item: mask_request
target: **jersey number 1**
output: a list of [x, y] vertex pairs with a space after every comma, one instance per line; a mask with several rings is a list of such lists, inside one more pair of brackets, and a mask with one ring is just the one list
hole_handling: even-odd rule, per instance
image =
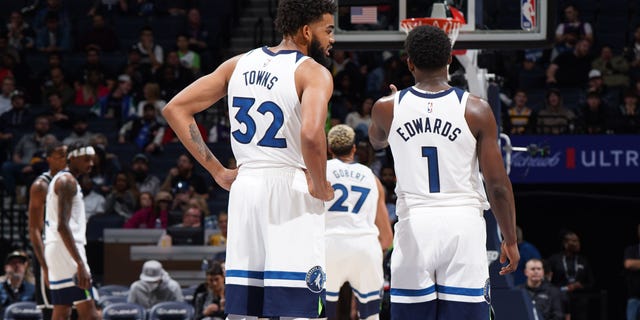
[[427, 158], [428, 165], [429, 187], [429, 193], [439, 193], [440, 191], [439, 171], [438, 162], [437, 147], [426, 147], [422, 146], [422, 156]]
[[[275, 137], [282, 126], [284, 122], [284, 116], [282, 110], [278, 105], [271, 101], [265, 101], [258, 106], [257, 111], [262, 114], [271, 113], [274, 119], [263, 136], [258, 142], [258, 146], [278, 148], [287, 148], [286, 139]], [[232, 106], [239, 109], [235, 117], [237, 121], [246, 126], [246, 133], [239, 130], [232, 131], [232, 135], [239, 143], [248, 144], [253, 138], [256, 133], [256, 124], [254, 120], [248, 113], [255, 102], [255, 98], [239, 97], [234, 97]]]

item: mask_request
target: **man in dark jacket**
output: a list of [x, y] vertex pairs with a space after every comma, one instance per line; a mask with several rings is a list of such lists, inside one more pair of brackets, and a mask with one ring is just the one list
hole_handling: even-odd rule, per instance
[[559, 320], [564, 319], [564, 313], [562, 309], [562, 299], [560, 290], [548, 282], [544, 280], [544, 270], [542, 261], [536, 258], [532, 258], [526, 262], [524, 271], [527, 281], [518, 287], [524, 290], [531, 297], [534, 310], [537, 314], [536, 319], [553, 320]]

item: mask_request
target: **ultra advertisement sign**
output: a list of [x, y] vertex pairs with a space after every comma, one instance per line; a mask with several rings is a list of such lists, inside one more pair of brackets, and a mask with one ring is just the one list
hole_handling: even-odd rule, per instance
[[580, 183], [584, 182], [593, 183], [635, 183], [640, 182], [640, 135], [596, 135], [532, 136], [510, 136], [513, 147], [525, 147], [533, 145], [540, 147], [548, 148], [549, 154], [544, 156], [525, 152], [513, 152], [510, 176], [512, 183]]

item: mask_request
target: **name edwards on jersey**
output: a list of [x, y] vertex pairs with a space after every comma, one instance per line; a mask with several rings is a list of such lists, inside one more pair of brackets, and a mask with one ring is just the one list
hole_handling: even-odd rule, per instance
[[452, 142], [456, 140], [458, 136], [462, 131], [459, 127], [454, 128], [452, 124], [439, 118], [434, 119], [427, 117], [423, 118], [419, 118], [406, 122], [395, 130], [405, 142], [418, 134], [428, 133], [437, 134], [447, 138]]
[[246, 86], [253, 85], [257, 85], [262, 86], [270, 90], [279, 79], [275, 76], [274, 76], [269, 72], [261, 70], [252, 70], [243, 73], [244, 78]]

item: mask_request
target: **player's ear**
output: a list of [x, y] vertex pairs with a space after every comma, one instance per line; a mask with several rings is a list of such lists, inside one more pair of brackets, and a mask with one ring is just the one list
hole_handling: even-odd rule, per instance
[[452, 63], [453, 59], [453, 55], [450, 55], [448, 59], [448, 60], [447, 64], [450, 65]]

